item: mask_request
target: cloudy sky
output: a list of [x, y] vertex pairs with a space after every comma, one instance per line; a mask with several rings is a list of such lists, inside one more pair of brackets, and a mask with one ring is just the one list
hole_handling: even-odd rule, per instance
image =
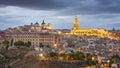
[[4, 29], [9, 27], [13, 27], [30, 24], [32, 21], [33, 23], [37, 22], [41, 23], [43, 19], [44, 19], [46, 23], [50, 23], [52, 24], [52, 28], [57, 29], [71, 29], [73, 25], [73, 22], [74, 16], [78, 16], [79, 20], [79, 26], [83, 28], [95, 28], [97, 27], [102, 28], [111, 29], [114, 27], [116, 27], [116, 29], [120, 29], [120, 0], [0, 0], [0, 29]]

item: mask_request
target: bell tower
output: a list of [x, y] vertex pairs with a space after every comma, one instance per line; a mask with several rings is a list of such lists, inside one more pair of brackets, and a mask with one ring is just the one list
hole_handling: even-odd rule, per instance
[[75, 29], [75, 30], [79, 28], [78, 21], [78, 20], [77, 16], [75, 16], [74, 21], [73, 29]]

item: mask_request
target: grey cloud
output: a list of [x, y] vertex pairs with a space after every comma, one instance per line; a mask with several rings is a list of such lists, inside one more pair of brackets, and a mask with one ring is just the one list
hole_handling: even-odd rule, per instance
[[[104, 27], [109, 27], [118, 26], [119, 24], [119, 20], [118, 18], [120, 17], [120, 0], [0, 0], [0, 8], [3, 8], [7, 6], [15, 6], [29, 9], [36, 10], [47, 10], [45, 11], [53, 10], [54, 12], [54, 10], [59, 14], [55, 14], [52, 16], [60, 16], [65, 15], [65, 16], [69, 15], [70, 16], [79, 15], [77, 16], [82, 15], [80, 16], [85, 15], [83, 16], [87, 15], [90, 15], [92, 19], [91, 23], [92, 22], [95, 23], [96, 21], [97, 23], [96, 18], [99, 19], [100, 22], [105, 22], [107, 23], [102, 23], [100, 24], [104, 24], [100, 26], [107, 25]], [[0, 16], [0, 24], [8, 25], [9, 27], [10, 23], [12, 27], [14, 25], [9, 22], [16, 22], [18, 23], [24, 21], [20, 19], [21, 20], [15, 20], [17, 18], [22, 18], [20, 17], [16, 17], [16, 14], [12, 16]], [[58, 26], [55, 26], [57, 22], [57, 24], [61, 24], [62, 25], [59, 21], [51, 21], [56, 23], [52, 24], [56, 27], [58, 28]], [[90, 21], [82, 21], [84, 22], [88, 22], [82, 25], [85, 26], [87, 25], [91, 27], [92, 25], [87, 23]], [[67, 20], [72, 23], [69, 27], [71, 27], [73, 25], [73, 22], [69, 21], [71, 19], [64, 19]], [[85, 16], [87, 17], [82, 17], [85, 18], [87, 18], [83, 20], [85, 20], [90, 17]], [[4, 11], [0, 11], [0, 13], [5, 13]], [[112, 24], [107, 26], [108, 23], [110, 23]], [[12, 18], [15, 18], [14, 21]], [[34, 14], [30, 14], [33, 15], [34, 17]], [[23, 12], [25, 9], [23, 10], [22, 8]], [[104, 20], [107, 19], [107, 21]], [[26, 22], [25, 20], [24, 24]], [[61, 22], [65, 22], [63, 21], [61, 21]], [[59, 26], [60, 28], [62, 27], [60, 26]], [[42, 15], [37, 15], [40, 16]], [[118, 23], [118, 24], [114, 24], [117, 23]], [[61, 26], [64, 27], [66, 26]], [[16, 10], [15, 8], [14, 10]], [[95, 16], [92, 16], [93, 15]]]
[[101, 14], [119, 14], [120, 12], [120, 6], [119, 8], [120, 4], [120, 0], [86, 0], [82, 1], [78, 3], [76, 4], [78, 5], [74, 5], [72, 8], [66, 9], [60, 13], [62, 13], [68, 15], [80, 15], [78, 14], [82, 15], [80, 14], [84, 15], [86, 15], [90, 14], [88, 15]]
[[22, 24], [19, 22], [22, 22], [22, 20], [20, 21], [21, 20], [17, 20], [17, 18], [25, 18], [23, 17], [14, 16], [10, 16], [4, 15], [6, 16], [0, 16], [0, 29], [4, 29], [10, 27], [14, 27]]
[[33, 9], [44, 10], [52, 10], [61, 11], [60, 14], [72, 15], [83, 14], [98, 14], [113, 13], [120, 13], [120, 6], [119, 8], [120, 4], [119, 5], [120, 1], [120, 0], [0, 0], [0, 5], [11, 6], [17, 6], [27, 8]]
[[9, 6], [16, 6], [28, 8], [35, 9], [45, 9], [43, 10], [50, 9], [58, 9], [66, 7], [66, 5], [67, 5], [69, 4], [65, 4], [65, 3], [58, 0], [0, 0], [0, 5]]

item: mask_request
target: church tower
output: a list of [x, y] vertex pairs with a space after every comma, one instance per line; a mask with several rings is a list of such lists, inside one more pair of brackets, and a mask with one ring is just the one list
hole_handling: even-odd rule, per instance
[[79, 28], [78, 21], [78, 20], [77, 16], [75, 16], [74, 21], [73, 29], [75, 29], [75, 30]]

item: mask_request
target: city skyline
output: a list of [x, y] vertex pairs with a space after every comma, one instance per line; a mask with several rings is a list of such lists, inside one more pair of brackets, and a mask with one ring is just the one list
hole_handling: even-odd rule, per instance
[[51, 23], [53, 29], [71, 29], [73, 26], [73, 22], [74, 16], [76, 16], [77, 15], [79, 19], [79, 25], [80, 27], [91, 28], [97, 28], [97, 27], [101, 28], [112, 29], [114, 27], [116, 27], [118, 30], [119, 28], [120, 21], [119, 23], [120, 14], [119, 5], [120, 1], [118, 0], [115, 1], [111, 0], [83, 0], [75, 1], [71, 0], [68, 2], [69, 1], [60, 0], [62, 1], [54, 0], [50, 0], [52, 1], [46, 0], [47, 1], [41, 0], [31, 0], [27, 1], [22, 0], [18, 1], [12, 0], [14, 1], [6, 0], [0, 0], [0, 23], [1, 27], [0, 29], [4, 29], [6, 28], [20, 26], [24, 24], [28, 25], [29, 24], [32, 22], [34, 23], [37, 22], [42, 23], [42, 20], [45, 20], [45, 22]]

